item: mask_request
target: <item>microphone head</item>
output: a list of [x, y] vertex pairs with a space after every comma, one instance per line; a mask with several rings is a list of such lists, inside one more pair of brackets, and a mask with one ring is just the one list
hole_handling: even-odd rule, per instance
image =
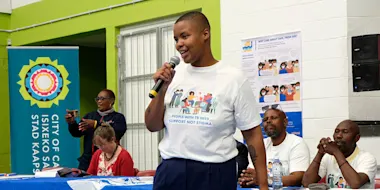
[[175, 67], [176, 66], [180, 63], [180, 58], [178, 56], [174, 56], [170, 58], [170, 62], [168, 63], [172, 63]]

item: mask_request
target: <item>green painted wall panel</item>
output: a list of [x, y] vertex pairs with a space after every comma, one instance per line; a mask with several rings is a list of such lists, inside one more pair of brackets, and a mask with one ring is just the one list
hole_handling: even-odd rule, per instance
[[[12, 28], [18, 27], [22, 27], [27, 25], [34, 24], [37, 22], [41, 22], [67, 16], [76, 14], [113, 5], [119, 4], [127, 2], [131, 2], [131, 0], [78, 0], [64, 0], [66, 1], [58, 0], [45, 0], [25, 6], [12, 10], [12, 18], [16, 21], [12, 23]], [[25, 14], [29, 14], [29, 17], [25, 17]], [[44, 10], [44, 14], [40, 13]]]
[[0, 13], [0, 29], [9, 29], [10, 25], [10, 14], [2, 13]]
[[[201, 9], [209, 18], [213, 32], [213, 49], [216, 56], [220, 58], [220, 4], [219, 0], [149, 0], [147, 1], [96, 13], [86, 15], [67, 20], [45, 25], [38, 27], [17, 32], [13, 32], [11, 35], [14, 45], [22, 45], [75, 34], [111, 27], [119, 27], [170, 16], [182, 13], [191, 10], [197, 10]], [[11, 28], [14, 29], [39, 23], [90, 10], [88, 1], [84, 1], [70, 0], [62, 1], [63, 6], [56, 0], [46, 0], [23, 7], [14, 10], [11, 17]], [[99, 8], [105, 3], [100, 3], [96, 0], [92, 6]], [[60, 8], [76, 4], [72, 9], [78, 9], [74, 11], [69, 8]], [[40, 14], [40, 10], [50, 10], [44, 14]], [[119, 3], [123, 1], [116, 1], [113, 3], [106, 3], [107, 5]], [[52, 2], [56, 2], [53, 7]]]
[[[107, 42], [106, 46], [107, 54], [106, 52], [107, 58], [107, 62], [106, 69], [107, 75], [106, 73], [107, 83], [107, 88], [108, 88], [114, 91], [114, 92], [117, 97], [117, 85], [118, 83], [117, 78], [118, 74], [117, 67], [118, 62], [117, 51], [116, 44], [117, 46], [117, 36], [119, 33], [119, 29], [114, 27], [107, 27], [106, 30], [106, 42]], [[117, 111], [118, 103], [118, 99], [116, 98], [114, 106]]]
[[[9, 38], [9, 33], [4, 32], [0, 32], [0, 86], [1, 84], [0, 92], [0, 99], [3, 101], [2, 108], [0, 111], [0, 124], [1, 122], [0, 129], [1, 133], [0, 134], [0, 172], [10, 172], [10, 140], [9, 107], [9, 99], [8, 76], [8, 64], [7, 57], [8, 57], [6, 48], [7, 42], [8, 36]], [[10, 15], [6, 14], [0, 13], [0, 29], [9, 29], [10, 21]]]

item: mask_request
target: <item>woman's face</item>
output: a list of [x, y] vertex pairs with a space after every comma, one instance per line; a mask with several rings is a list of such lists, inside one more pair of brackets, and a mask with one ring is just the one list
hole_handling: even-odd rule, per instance
[[98, 109], [101, 111], [106, 111], [112, 108], [112, 105], [114, 100], [109, 97], [108, 93], [105, 91], [101, 91], [98, 95], [96, 99], [96, 102], [98, 106]]
[[115, 148], [114, 146], [114, 142], [112, 139], [110, 142], [105, 139], [104, 139], [99, 136], [95, 136], [94, 139], [94, 145], [104, 152], [107, 153], [112, 154]]

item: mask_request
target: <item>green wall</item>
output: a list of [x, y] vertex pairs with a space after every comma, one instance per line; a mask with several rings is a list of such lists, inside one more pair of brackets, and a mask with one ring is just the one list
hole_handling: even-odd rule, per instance
[[80, 77], [80, 97], [81, 111], [80, 115], [83, 117], [86, 113], [97, 110], [97, 105], [95, 101], [95, 98], [100, 91], [106, 88], [106, 52], [105, 48], [101, 48], [87, 47], [79, 46], [79, 55]]
[[[9, 101], [8, 77], [8, 66], [6, 46], [7, 46], [7, 40], [10, 34], [5, 32], [0, 32], [0, 82], [1, 86], [0, 91], [0, 98], [3, 102], [2, 107], [0, 113], [0, 145], [0, 172], [10, 172], [10, 137], [9, 116]], [[10, 14], [4, 14], [0, 13], [0, 29], [9, 29], [10, 25]]]
[[[220, 37], [221, 37], [220, 28], [220, 0], [148, 0], [146, 1], [104, 11], [85, 15], [24, 30], [15, 31], [10, 34], [12, 41], [12, 45], [17, 46], [30, 44], [68, 36], [96, 30], [106, 29], [106, 87], [117, 92], [117, 51], [116, 47], [117, 37], [120, 27], [126, 26], [181, 14], [188, 11], [195, 10], [201, 10], [208, 18], [211, 24], [212, 29], [212, 47], [214, 55], [219, 60], [221, 56]], [[110, 1], [98, 0], [67, 0], [63, 1], [59, 0], [45, 0], [13, 10], [10, 20], [10, 29], [14, 30], [18, 28], [24, 27], [76, 14], [125, 2], [129, 2], [129, 0], [114, 0]], [[92, 82], [80, 85], [93, 84]]]
[[[220, 46], [220, 0], [148, 0], [139, 3], [109, 10], [77, 17], [62, 21], [12, 33], [11, 37], [14, 45], [22, 45], [56, 38], [105, 28], [107, 33], [107, 87], [113, 90], [117, 88], [117, 74], [116, 69], [117, 65], [116, 48], [113, 44], [116, 42], [116, 34], [119, 27], [123, 26], [180, 14], [187, 11], [200, 9], [206, 14], [210, 21], [213, 32], [212, 48], [216, 58], [220, 58], [221, 49]], [[76, 14], [95, 9], [117, 4], [130, 1], [126, 0], [115, 0], [111, 1], [95, 0], [67, 0], [63, 1], [59, 0], [45, 0], [30, 5], [18, 8], [12, 12], [11, 21], [11, 28], [14, 29], [31, 25]]]
[[[80, 78], [80, 114], [82, 118], [86, 113], [97, 110], [97, 106], [94, 99], [100, 91], [106, 88], [106, 52], [105, 48], [101, 48], [87, 47], [79, 46], [79, 56]], [[81, 153], [83, 150], [83, 138], [81, 138]]]

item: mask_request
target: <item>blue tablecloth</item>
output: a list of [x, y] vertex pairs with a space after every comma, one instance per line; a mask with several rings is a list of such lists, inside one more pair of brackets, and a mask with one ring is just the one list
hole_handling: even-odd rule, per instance
[[[14, 179], [0, 180], [0, 189], [3, 190], [9, 190], [7, 189], [16, 190], [22, 189], [29, 190], [72, 190], [69, 185], [67, 181], [72, 180], [91, 179], [88, 177], [84, 178], [32, 178]], [[102, 190], [120, 189], [127, 190], [150, 190], [152, 189], [152, 185], [138, 185], [134, 186], [105, 186]], [[97, 179], [100, 177], [93, 177]]]
[[[93, 177], [89, 178], [86, 178], [26, 178], [12, 179], [0, 180], [0, 189], [3, 190], [27, 190], [65, 190], [72, 190], [67, 182], [71, 180], [92, 179], [98, 179], [101, 177]], [[152, 190], [152, 185], [138, 185], [134, 186], [104, 186], [103, 190], [116, 190], [120, 189], [127, 190]], [[248, 190], [252, 188], [241, 188], [237, 186], [237, 190]], [[283, 188], [286, 189], [299, 189], [299, 187], [294, 187], [292, 188]], [[120, 178], [119, 176], [114, 178]]]

